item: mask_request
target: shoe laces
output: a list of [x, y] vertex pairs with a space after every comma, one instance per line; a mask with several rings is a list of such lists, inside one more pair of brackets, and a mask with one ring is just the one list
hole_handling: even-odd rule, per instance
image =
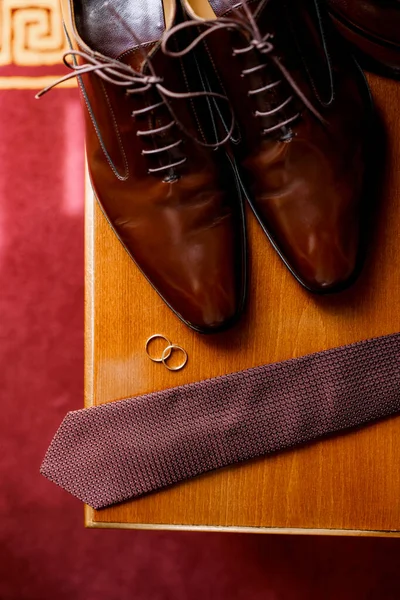
[[[256, 110], [253, 114], [256, 118], [263, 117], [276, 117], [277, 121], [271, 126], [263, 129], [263, 134], [270, 134], [280, 129], [284, 131], [286, 127], [295, 121], [301, 116], [301, 112], [295, 111], [293, 115], [286, 118], [282, 116], [282, 111], [292, 103], [296, 96], [304, 105], [321, 123], [326, 124], [325, 120], [300, 88], [288, 70], [277, 56], [273, 42], [274, 36], [269, 32], [263, 35], [260, 31], [256, 20], [259, 13], [267, 5], [265, 1], [260, 3], [254, 15], [245, 1], [234, 7], [228, 17], [224, 16], [209, 20], [188, 20], [175, 26], [165, 33], [162, 42], [162, 49], [164, 53], [172, 57], [181, 57], [194, 49], [211, 34], [222, 30], [226, 30], [244, 35], [249, 42], [247, 46], [231, 49], [234, 57], [256, 50], [261, 60], [259, 64], [241, 71], [241, 77], [247, 77], [257, 72], [261, 72], [268, 67], [268, 60], [275, 65], [280, 76], [277, 80], [257, 88], [248, 90], [248, 95], [253, 97], [268, 93], [286, 81], [292, 93], [288, 96], [281, 99], [278, 105], [267, 111]], [[191, 28], [205, 28], [202, 32], [189, 43], [184, 49], [179, 51], [171, 50], [168, 46], [171, 37], [183, 30]], [[243, 13], [238, 9], [243, 8]]]
[[[227, 97], [222, 94], [209, 91], [175, 92], [168, 89], [163, 85], [163, 78], [158, 76], [155, 71], [152, 62], [143, 50], [139, 47], [142, 52], [145, 66], [147, 65], [149, 73], [145, 74], [120, 61], [95, 52], [91, 53], [79, 50], [69, 50], [63, 56], [63, 62], [72, 72], [60, 78], [40, 91], [35, 97], [38, 99], [55, 87], [75, 77], [79, 78], [83, 75], [92, 73], [109, 83], [124, 89], [127, 96], [156, 92], [156, 101], [143, 108], [133, 110], [131, 114], [133, 118], [155, 113], [155, 111], [167, 108], [172, 119], [164, 125], [136, 131], [137, 137], [157, 139], [176, 125], [187, 137], [202, 146], [215, 149], [223, 145], [231, 138], [235, 125], [233, 111]], [[231, 113], [231, 123], [228, 131], [224, 138], [211, 143], [199, 139], [188, 130], [178, 117], [172, 105], [172, 100], [190, 100], [202, 97], [217, 100], [221, 100], [227, 103]], [[171, 151], [182, 144], [184, 138], [180, 137], [177, 140], [162, 146], [154, 144], [155, 148], [142, 150], [142, 155], [150, 157]], [[155, 174], [173, 170], [181, 166], [187, 161], [187, 156], [168, 163], [155, 168], [148, 168], [148, 174]]]

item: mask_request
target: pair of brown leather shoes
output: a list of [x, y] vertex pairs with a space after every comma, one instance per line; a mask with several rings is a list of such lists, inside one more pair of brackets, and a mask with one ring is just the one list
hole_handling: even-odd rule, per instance
[[110, 224], [141, 271], [175, 313], [192, 329], [204, 333], [226, 329], [242, 314], [246, 294], [246, 241], [243, 203], [247, 199], [270, 241], [298, 281], [309, 290], [318, 293], [340, 291], [354, 280], [360, 261], [360, 233], [371, 109], [370, 93], [362, 73], [336, 38], [317, 0], [257, 0], [245, 3], [232, 0], [181, 0], [179, 7], [174, 0], [113, 0], [63, 0], [64, 22], [72, 50], [66, 62], [78, 76], [85, 107], [88, 164], [94, 191]]

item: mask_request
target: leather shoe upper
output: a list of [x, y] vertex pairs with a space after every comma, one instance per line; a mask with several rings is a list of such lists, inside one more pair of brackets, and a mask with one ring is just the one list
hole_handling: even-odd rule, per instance
[[384, 73], [400, 77], [400, 0], [327, 0], [327, 4], [339, 32], [359, 51], [362, 58], [366, 57], [372, 60], [366, 62], [366, 66], [383, 69]]
[[[164, 29], [173, 23], [175, 12], [163, 13], [161, 0], [146, 3], [155, 14], [149, 14], [131, 2], [98, 3], [80, 0], [63, 0], [63, 10], [68, 38], [78, 53], [74, 55], [82, 67], [93, 65], [93, 71], [83, 72], [79, 79], [85, 109], [87, 158], [92, 184], [103, 211], [115, 232], [139, 268], [165, 301], [180, 318], [194, 330], [207, 333], [228, 327], [241, 314], [245, 293], [245, 236], [240, 192], [231, 162], [223, 150], [211, 148], [213, 137], [204, 107], [207, 103], [204, 98], [184, 98], [190, 91], [194, 73], [187, 72], [184, 61], [178, 69], [171, 68], [171, 60], [160, 51], [159, 37]], [[97, 10], [110, 4], [114, 5], [112, 11], [106, 15]]]
[[337, 291], [349, 285], [357, 274], [361, 258], [361, 216], [366, 210], [365, 180], [368, 155], [367, 147], [372, 114], [370, 93], [362, 73], [336, 37], [331, 44], [331, 30], [315, 0], [254, 2], [232, 10], [233, 0], [211, 0], [205, 13], [200, 15], [184, 0], [188, 18], [194, 19], [200, 32], [204, 28], [208, 31], [202, 42], [206, 46], [204, 56], [211, 55], [208, 71], [213, 86], [222, 85], [233, 105], [241, 136], [233, 145], [242, 170], [251, 205], [264, 230], [286, 264], [301, 284], [311, 291], [321, 293]]

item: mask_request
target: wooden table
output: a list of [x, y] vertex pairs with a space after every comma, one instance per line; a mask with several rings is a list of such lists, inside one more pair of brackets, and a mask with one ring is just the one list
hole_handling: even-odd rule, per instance
[[[316, 297], [303, 290], [284, 267], [250, 214], [248, 220], [251, 255], [251, 293], [247, 314], [233, 331], [213, 336], [201, 336], [190, 331], [173, 315], [135, 267], [109, 227], [89, 192], [86, 210], [86, 406], [158, 390], [262, 364], [286, 359], [371, 337], [400, 330], [400, 84], [371, 75], [370, 80], [378, 109], [382, 114], [388, 134], [387, 166], [380, 201], [380, 209], [368, 262], [360, 279], [353, 288], [334, 297]], [[164, 528], [235, 531], [375, 535], [394, 535], [400, 531], [400, 421], [398, 417], [343, 435], [267, 458], [262, 458], [207, 474], [156, 493], [100, 511], [86, 507], [85, 520], [88, 527]], [[163, 333], [188, 351], [190, 361], [181, 372], [171, 372], [147, 359], [144, 349], [146, 339], [154, 333]]]

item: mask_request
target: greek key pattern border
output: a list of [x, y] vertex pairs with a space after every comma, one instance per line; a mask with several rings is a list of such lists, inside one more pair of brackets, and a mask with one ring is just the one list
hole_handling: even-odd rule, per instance
[[[62, 55], [67, 48], [62, 26], [61, 10], [59, 0], [0, 0], [0, 66], [14, 65], [18, 67], [35, 67], [56, 65], [61, 63]], [[40, 89], [55, 79], [50, 76], [28, 76], [0, 76], [0, 89]], [[77, 84], [73, 81], [67, 83], [66, 87], [73, 87]]]

